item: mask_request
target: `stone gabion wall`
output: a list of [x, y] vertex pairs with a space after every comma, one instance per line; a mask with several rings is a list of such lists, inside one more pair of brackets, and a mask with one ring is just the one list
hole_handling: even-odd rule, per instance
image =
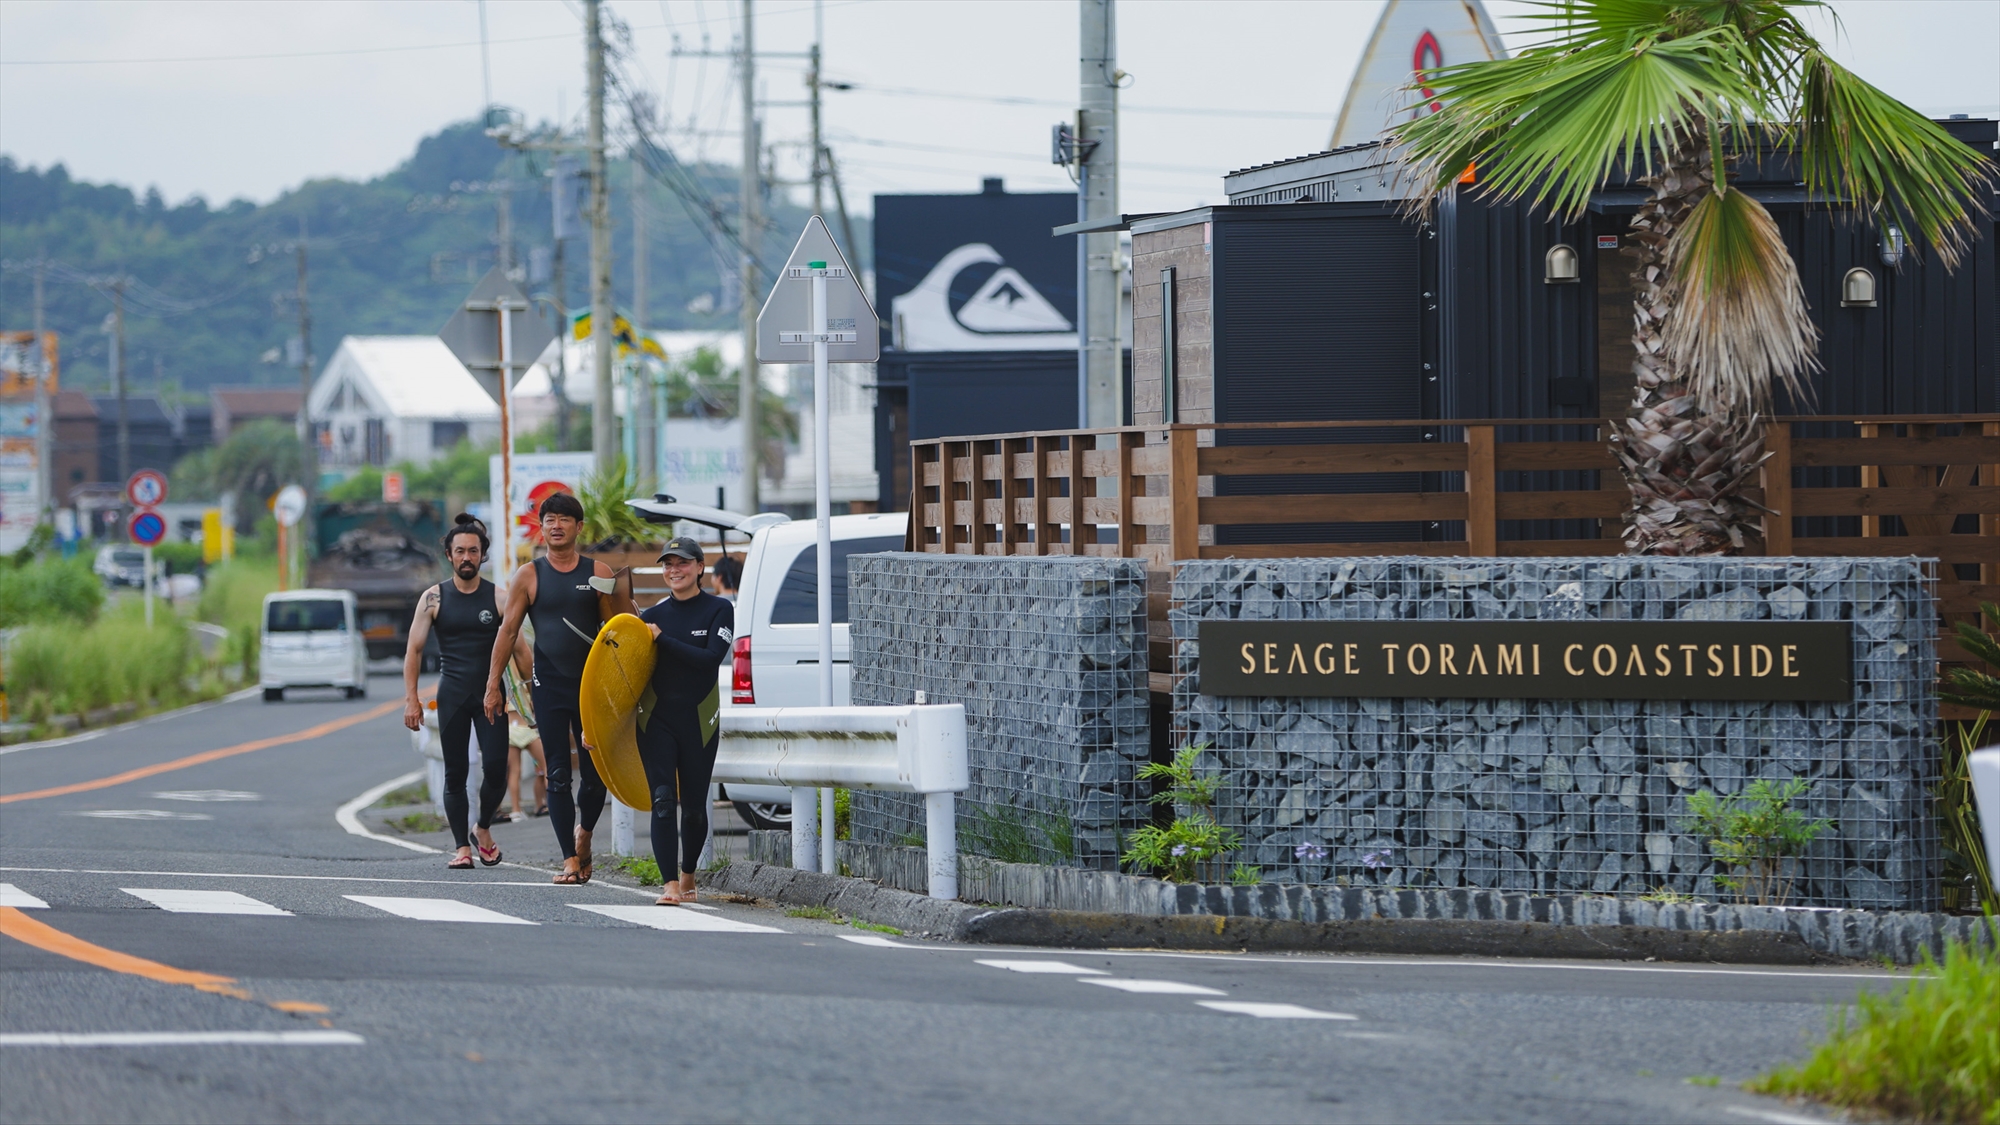
[[[853, 703], [865, 705], [909, 704], [921, 690], [929, 703], [962, 703], [967, 710], [971, 787], [957, 802], [961, 850], [1009, 859], [1110, 869], [1116, 866], [1122, 827], [1145, 823], [1150, 816], [1134, 772], [1147, 761], [1150, 733], [1147, 682], [1145, 573], [1138, 560], [1077, 557], [1007, 558], [882, 553], [851, 558], [849, 574]], [[925, 832], [922, 800], [908, 795], [855, 791], [851, 798], [851, 835], [855, 840], [883, 844], [909, 841]]]
[[[1208, 762], [1223, 775], [1217, 818], [1245, 838], [1233, 860], [1259, 865], [1266, 881], [1634, 895], [1663, 888], [1724, 899], [1705, 842], [1687, 832], [1687, 795], [1699, 789], [1732, 795], [1756, 778], [1809, 780], [1801, 810], [1836, 822], [1798, 864], [1794, 902], [1831, 907], [1937, 909], [1940, 850], [1928, 795], [1937, 778], [1933, 597], [1919, 561], [1884, 559], [1533, 559], [1529, 560], [1384, 559], [1182, 562], [1174, 581], [1175, 738], [1213, 746]], [[1202, 619], [1844, 620], [1853, 622], [1855, 697], [1848, 703], [1674, 701], [1220, 698], [1199, 694], [1198, 631]]]

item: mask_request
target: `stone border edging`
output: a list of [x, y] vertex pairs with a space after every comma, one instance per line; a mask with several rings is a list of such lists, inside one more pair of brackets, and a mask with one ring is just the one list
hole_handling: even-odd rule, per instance
[[936, 899], [883, 886], [864, 879], [823, 874], [743, 860], [697, 875], [699, 885], [710, 890], [751, 896], [788, 904], [821, 906], [861, 920], [894, 927], [909, 934], [963, 941], [973, 918], [998, 912], [993, 907]]

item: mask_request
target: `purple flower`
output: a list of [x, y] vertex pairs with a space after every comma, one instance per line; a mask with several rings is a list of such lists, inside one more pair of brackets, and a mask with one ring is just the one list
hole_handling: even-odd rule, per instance
[[1171, 850], [1171, 855], [1178, 857], [1185, 855], [1188, 850], [1188, 846], [1184, 844], [1176, 844]]
[[1363, 857], [1363, 862], [1366, 867], [1372, 870], [1379, 870], [1387, 866], [1392, 854], [1392, 849], [1385, 848], [1379, 851], [1370, 853]]
[[1325, 846], [1319, 843], [1308, 842], [1295, 846], [1295, 859], [1302, 861], [1316, 861], [1324, 859], [1328, 853]]

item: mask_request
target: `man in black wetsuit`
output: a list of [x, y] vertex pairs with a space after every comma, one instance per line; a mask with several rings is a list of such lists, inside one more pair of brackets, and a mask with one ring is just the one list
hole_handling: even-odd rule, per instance
[[709, 832], [709, 788], [718, 749], [720, 695], [717, 668], [730, 655], [733, 638], [733, 606], [727, 599], [701, 591], [703, 551], [694, 539], [683, 537], [669, 541], [659, 559], [671, 595], [640, 614], [656, 640], [657, 658], [652, 684], [656, 702], [638, 731], [638, 744], [652, 798], [651, 831], [655, 857], [666, 885], [658, 906], [695, 902], [695, 869]]
[[530, 694], [544, 748], [549, 816], [564, 857], [564, 868], [552, 881], [561, 884], [583, 884], [591, 878], [591, 836], [606, 800], [606, 790], [587, 751], [577, 755], [582, 782], [573, 798], [571, 790], [571, 745], [581, 746], [579, 699], [583, 667], [603, 621], [619, 612], [630, 612], [629, 596], [614, 596], [614, 572], [607, 564], [578, 553], [578, 537], [584, 515], [582, 504], [569, 493], [556, 493], [542, 502], [538, 513], [547, 554], [519, 567], [511, 579], [504, 619], [492, 647], [485, 696], [488, 716], [503, 715], [502, 670], [517, 641], [524, 618], [534, 621], [533, 666]]
[[[494, 584], [479, 576], [491, 541], [482, 522], [461, 513], [442, 543], [454, 578], [424, 591], [410, 629], [404, 665], [406, 727], [415, 731], [423, 725], [422, 704], [418, 697], [418, 678], [427, 637], [435, 630], [439, 644], [441, 677], [438, 683], [436, 705], [445, 766], [445, 809], [458, 851], [446, 866], [453, 869], [472, 869], [475, 843], [482, 863], [492, 867], [502, 860], [488, 830], [506, 787], [507, 735], [504, 715], [492, 721], [483, 708], [485, 673], [501, 623]], [[468, 840], [468, 808], [469, 738], [479, 741], [481, 776], [477, 836]]]

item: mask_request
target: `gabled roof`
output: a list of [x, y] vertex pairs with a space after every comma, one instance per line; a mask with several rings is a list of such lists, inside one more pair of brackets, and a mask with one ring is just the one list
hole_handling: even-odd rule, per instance
[[231, 417], [245, 417], [287, 415], [296, 415], [302, 394], [296, 387], [284, 388], [247, 386], [218, 387], [211, 388], [211, 401], [225, 408]]
[[351, 385], [370, 406], [390, 418], [474, 421], [498, 418], [498, 407], [479, 386], [470, 373], [437, 336], [347, 336], [315, 382], [308, 404], [310, 417], [323, 418], [340, 385]]

